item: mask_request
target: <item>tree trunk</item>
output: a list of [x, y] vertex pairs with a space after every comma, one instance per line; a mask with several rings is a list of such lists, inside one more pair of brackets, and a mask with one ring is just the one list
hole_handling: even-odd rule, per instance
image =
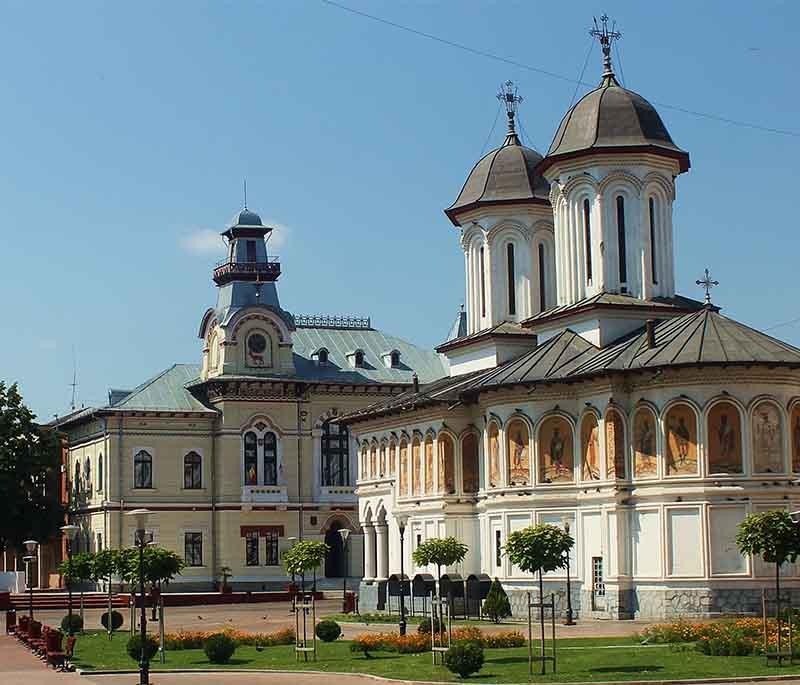
[[546, 671], [545, 652], [545, 623], [544, 610], [543, 587], [543, 578], [541, 568], [538, 572], [539, 594], [539, 612], [540, 616], [541, 646], [541, 674], [545, 675]]
[[107, 627], [108, 639], [111, 640], [113, 633], [112, 608], [112, 587], [111, 580], [113, 576], [109, 575], [108, 580], [108, 623]]

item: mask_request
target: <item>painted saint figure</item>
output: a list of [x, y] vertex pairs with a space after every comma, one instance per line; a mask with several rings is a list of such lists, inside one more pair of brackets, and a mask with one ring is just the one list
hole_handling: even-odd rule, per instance
[[564, 482], [571, 482], [574, 477], [573, 473], [574, 463], [571, 430], [569, 425], [563, 418], [553, 417], [544, 421], [539, 431], [539, 449], [542, 456], [540, 467], [540, 480], [547, 483]]
[[634, 421], [634, 476], [638, 478], [657, 476], [655, 420], [651, 412], [646, 409], [639, 409], [636, 413]]
[[753, 417], [753, 436], [755, 471], [759, 473], [779, 473], [784, 470], [782, 455], [782, 433], [780, 416], [777, 410], [772, 404], [762, 403], [755, 411]]
[[500, 475], [499, 452], [499, 430], [496, 423], [490, 423], [488, 439], [489, 445], [489, 487], [498, 487], [500, 483], [499, 480]]
[[582, 476], [583, 480], [597, 480], [600, 478], [599, 465], [599, 430], [596, 417], [592, 414], [588, 414], [584, 419], [582, 432], [583, 456]]
[[693, 410], [688, 406], [680, 404], [669, 409], [666, 420], [666, 431], [667, 453], [666, 457], [667, 475], [688, 475], [697, 473], [696, 423]]
[[800, 407], [796, 407], [793, 411], [795, 418], [794, 427], [792, 435], [792, 468], [794, 472], [800, 472]]

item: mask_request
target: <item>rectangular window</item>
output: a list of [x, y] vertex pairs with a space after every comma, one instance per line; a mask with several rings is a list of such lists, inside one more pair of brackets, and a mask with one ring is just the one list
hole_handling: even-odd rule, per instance
[[321, 440], [321, 454], [322, 482], [323, 486], [345, 486], [349, 484], [349, 444], [347, 427], [324, 422]]
[[498, 569], [502, 567], [502, 531], [498, 529], [495, 532], [495, 565]]
[[621, 284], [627, 283], [626, 245], [625, 224], [625, 217], [624, 198], [621, 196], [617, 196], [616, 201], [617, 217], [618, 239], [619, 280]]
[[247, 240], [246, 244], [247, 262], [256, 262], [256, 242], [253, 240]]
[[279, 536], [277, 531], [268, 531], [265, 536], [266, 549], [265, 558], [265, 566], [279, 566], [279, 549], [278, 545], [279, 541]]
[[655, 202], [652, 196], [649, 200], [649, 212], [650, 234], [651, 260], [652, 282], [658, 285], [656, 262], [655, 213]]
[[584, 199], [583, 206], [583, 211], [585, 238], [586, 268], [586, 274], [587, 282], [591, 283], [592, 279], [592, 249], [591, 236], [590, 213], [590, 203], [588, 199]]
[[185, 546], [184, 558], [187, 566], [203, 566], [202, 545], [202, 533], [198, 532], [190, 532], [184, 534], [184, 548]]
[[516, 315], [516, 309], [515, 276], [514, 249], [514, 245], [510, 243], [507, 246], [507, 273], [508, 281], [507, 285], [508, 289], [508, 305], [509, 315]]
[[245, 537], [246, 555], [246, 566], [259, 566], [259, 540], [257, 532], [248, 532]]

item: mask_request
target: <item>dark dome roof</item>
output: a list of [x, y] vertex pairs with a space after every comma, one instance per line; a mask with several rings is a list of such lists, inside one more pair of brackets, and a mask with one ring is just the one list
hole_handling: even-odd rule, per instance
[[676, 146], [654, 106], [636, 93], [622, 87], [611, 72], [605, 76], [600, 86], [586, 95], [565, 114], [540, 170], [544, 170], [558, 158], [575, 156], [588, 151], [649, 151], [677, 158], [682, 172], [689, 169], [689, 154]]
[[258, 227], [263, 226], [261, 218], [258, 214], [246, 208], [244, 208], [233, 217], [231, 221], [231, 227], [237, 226], [254, 226]]
[[460, 225], [457, 219], [459, 213], [483, 205], [530, 202], [549, 205], [549, 183], [540, 175], [535, 172], [536, 167], [542, 160], [542, 156], [536, 151], [521, 144], [515, 133], [510, 132], [502, 146], [488, 153], [475, 165], [468, 177], [456, 201], [445, 212], [455, 225]]

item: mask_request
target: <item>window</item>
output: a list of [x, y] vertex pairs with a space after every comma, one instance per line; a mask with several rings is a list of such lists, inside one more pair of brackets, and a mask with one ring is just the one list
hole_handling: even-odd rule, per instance
[[184, 559], [187, 565], [197, 567], [203, 565], [202, 544], [202, 533], [198, 532], [189, 532], [184, 534]]
[[484, 249], [482, 246], [479, 253], [480, 259], [479, 265], [480, 271], [479, 277], [480, 281], [481, 314], [484, 318], [486, 314], [485, 269]]
[[265, 535], [265, 566], [279, 566], [279, 549], [278, 545], [279, 541], [278, 531], [268, 530]]
[[193, 451], [184, 456], [184, 489], [200, 489], [202, 486], [202, 461], [200, 455]]
[[271, 344], [268, 337], [260, 332], [253, 332], [247, 337], [246, 352], [246, 357], [247, 365], [253, 367], [267, 367], [271, 366]]
[[464, 493], [476, 493], [479, 489], [479, 466], [478, 437], [473, 433], [469, 433], [463, 438], [461, 446], [462, 450], [462, 487]]
[[152, 482], [152, 457], [147, 451], [141, 450], [134, 456], [134, 488], [145, 489], [153, 487]]
[[539, 301], [540, 311], [544, 311], [546, 308], [546, 285], [545, 262], [545, 251], [544, 246], [541, 242], [538, 246], [539, 283]]
[[317, 360], [319, 365], [326, 365], [328, 362], [328, 350], [324, 348], [320, 348], [317, 354]]
[[102, 551], [103, 547], [102, 540], [102, 533], [97, 531], [96, 536], [96, 550], [97, 552]]
[[253, 240], [246, 240], [246, 253], [248, 262], [256, 262], [256, 242]]
[[103, 490], [104, 470], [103, 457], [102, 452], [98, 457], [98, 476], [97, 491], [100, 492]]
[[584, 234], [585, 244], [586, 274], [587, 282], [591, 283], [593, 274], [592, 273], [592, 245], [591, 236], [590, 213], [590, 203], [588, 198], [583, 201]]
[[322, 485], [328, 487], [349, 485], [349, 437], [347, 427], [326, 421], [322, 427], [321, 445], [322, 465]]
[[244, 437], [244, 480], [246, 485], [258, 485], [258, 479], [257, 436], [253, 431], [248, 431]]
[[259, 557], [259, 544], [258, 531], [247, 532], [245, 537], [246, 557], [246, 566], [258, 566], [260, 562]]
[[390, 354], [390, 362], [392, 368], [396, 368], [400, 366], [400, 360], [401, 356], [399, 351], [392, 351]]
[[92, 488], [91, 477], [91, 460], [87, 457], [85, 464], [85, 481], [86, 491], [90, 496]]
[[73, 486], [73, 496], [75, 497], [76, 501], [80, 494], [80, 462], [76, 460], [75, 465], [74, 471]]
[[515, 281], [514, 247], [514, 246], [511, 242], [507, 246], [507, 277], [508, 299], [508, 309], [509, 315], [513, 316], [516, 314]]
[[277, 440], [274, 433], [269, 432], [264, 435], [263, 442], [264, 485], [277, 485]]
[[357, 368], [363, 368], [364, 364], [364, 352], [361, 350], [356, 350], [354, 353], [354, 366]]
[[502, 534], [501, 530], [497, 529], [495, 531], [495, 565], [498, 569], [502, 567]]
[[619, 278], [620, 284], [627, 283], [626, 245], [625, 226], [625, 215], [624, 198], [618, 195], [616, 199], [618, 244]]
[[656, 263], [656, 244], [655, 215], [656, 207], [654, 197], [649, 197], [649, 220], [650, 236], [651, 258], [652, 283], [658, 284]]

